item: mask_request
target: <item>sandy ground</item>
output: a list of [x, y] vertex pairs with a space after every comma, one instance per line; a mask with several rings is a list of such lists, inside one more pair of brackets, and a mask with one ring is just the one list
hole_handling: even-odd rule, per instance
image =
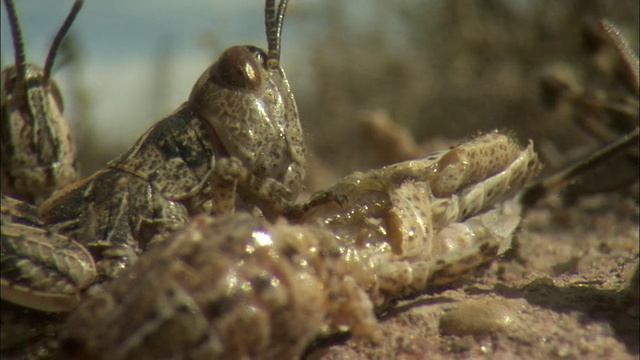
[[574, 207], [564, 208], [551, 202], [529, 211], [515, 240], [514, 248], [477, 277], [437, 293], [400, 303], [396, 309], [382, 317], [381, 326], [385, 340], [379, 344], [352, 338], [344, 343], [321, 347], [312, 352], [309, 359], [512, 359], [637, 359], [639, 354], [638, 281], [638, 203], [619, 195], [599, 195], [580, 199]]
[[[324, 189], [342, 174], [376, 167], [374, 151], [368, 151], [356, 118], [364, 111], [382, 110], [411, 130], [395, 143], [406, 144], [408, 138], [427, 139], [430, 148], [418, 149], [422, 154], [452, 145], [433, 138], [464, 139], [476, 133], [506, 128], [522, 141], [533, 139], [550, 173], [554, 167], [549, 154], [560, 153], [560, 165], [572, 162], [569, 152], [586, 145], [593, 147], [593, 140], [579, 131], [573, 120], [581, 113], [568, 105], [552, 111], [542, 106], [540, 90], [541, 74], [556, 73], [576, 82], [576, 95], [586, 89], [601, 97], [607, 92], [615, 99], [629, 92], [617, 78], [614, 52], [583, 48], [594, 43], [583, 35], [590, 19], [608, 18], [619, 24], [636, 49], [638, 2], [584, 1], [535, 1], [540, 9], [504, 15], [506, 1], [477, 2], [463, 1], [429, 2], [402, 15], [402, 24], [413, 27], [412, 52], [399, 52], [376, 37], [358, 36], [337, 25], [350, 22], [336, 6], [314, 16], [330, 17], [334, 36], [322, 34], [314, 59], [304, 70], [317, 72], [317, 78], [307, 94], [299, 86], [295, 89], [308, 147], [320, 159], [332, 163], [324, 175], [311, 163], [309, 189]], [[385, 340], [376, 344], [357, 339], [340, 340], [318, 347], [308, 355], [308, 359], [595, 359], [637, 359], [639, 355], [638, 243], [639, 239], [638, 185], [632, 195], [597, 195], [579, 198], [571, 207], [552, 199], [528, 212], [514, 241], [514, 249], [476, 276], [437, 292], [399, 303], [394, 310], [382, 316], [380, 324]], [[624, 167], [612, 166], [595, 178], [596, 188], [621, 177]], [[82, 150], [96, 160], [113, 158], [117, 154], [99, 155], [88, 149]], [[417, 150], [400, 148], [394, 157], [405, 157]], [[628, 116], [632, 128], [637, 126], [637, 110]], [[630, 176], [637, 179], [637, 168], [630, 167]], [[384, 19], [377, 19], [373, 28], [376, 32]]]

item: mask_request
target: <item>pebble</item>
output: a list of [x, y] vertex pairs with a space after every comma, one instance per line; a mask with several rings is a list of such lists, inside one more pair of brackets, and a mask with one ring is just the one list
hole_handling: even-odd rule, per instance
[[447, 312], [440, 318], [439, 327], [441, 334], [461, 336], [470, 335], [488, 335], [507, 331], [514, 322], [516, 316], [513, 309], [504, 301], [493, 299], [489, 300], [477, 300], [461, 302], [455, 307]]

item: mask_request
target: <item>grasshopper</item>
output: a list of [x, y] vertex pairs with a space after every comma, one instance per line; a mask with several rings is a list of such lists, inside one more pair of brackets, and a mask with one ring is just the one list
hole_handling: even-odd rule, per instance
[[[8, 301], [36, 309], [52, 309], [69, 306], [68, 302], [77, 303], [79, 299], [76, 288], [84, 288], [95, 280], [96, 275], [92, 257], [83, 246], [63, 236], [49, 233], [45, 228], [33, 204], [40, 204], [55, 191], [76, 181], [79, 177], [76, 158], [76, 151], [67, 120], [62, 116], [64, 105], [60, 89], [51, 76], [53, 67], [61, 42], [81, 9], [84, 1], [76, 0], [63, 24], [57, 32], [51, 45], [43, 68], [26, 62], [22, 33], [13, 1], [5, 0], [4, 4], [6, 8], [14, 44], [15, 64], [4, 69], [1, 75], [0, 106], [0, 179], [2, 190], [2, 253], [1, 258], [2, 280], [2, 320], [0, 330], [3, 340], [2, 351], [42, 337], [45, 344], [50, 325], [60, 322], [60, 317], [12, 305]], [[56, 272], [48, 271], [48, 267], [55, 268]]]
[[[268, 44], [267, 52], [253, 46], [235, 46], [228, 49], [198, 79], [187, 101], [174, 112], [154, 125], [127, 151], [90, 177], [72, 184], [56, 193], [37, 209], [47, 232], [63, 236], [86, 247], [95, 260], [100, 281], [117, 277], [120, 271], [133, 263], [149, 244], [160, 240], [183, 225], [193, 215], [204, 212], [222, 213], [231, 212], [237, 207], [246, 209], [272, 217], [287, 210], [301, 190], [305, 171], [305, 147], [296, 104], [285, 74], [280, 65], [280, 40], [287, 0], [276, 3], [268, 0], [266, 4], [265, 21]], [[64, 296], [66, 306], [50, 299], [61, 295], [33, 291], [37, 284], [27, 284], [33, 266], [42, 265], [39, 257], [33, 257], [33, 251], [6, 241], [16, 239], [3, 230], [3, 288], [11, 288], [18, 278], [21, 284], [20, 296], [9, 299], [21, 304], [49, 311], [71, 310], [78, 303]], [[30, 265], [10, 273], [4, 265], [4, 258], [25, 260]], [[51, 239], [42, 233], [39, 242], [49, 246]], [[61, 270], [55, 267], [44, 267], [54, 276]], [[11, 206], [10, 200], [3, 198], [3, 206]], [[90, 264], [83, 268], [91, 272]]]
[[[363, 173], [357, 172], [346, 177], [324, 192], [316, 194], [307, 205], [298, 224], [293, 224], [283, 219], [270, 223], [245, 213], [228, 214], [217, 218], [201, 214], [166, 241], [150, 250], [122, 276], [105, 286], [103, 291], [89, 298], [72, 313], [61, 333], [61, 348], [65, 358], [126, 359], [154, 358], [225, 359], [293, 359], [301, 357], [305, 349], [316, 337], [347, 329], [356, 336], [376, 340], [380, 335], [376, 315], [385, 311], [398, 299], [421, 293], [461, 278], [489, 263], [509, 248], [512, 236], [520, 221], [519, 204], [508, 199], [539, 172], [540, 166], [532, 144], [523, 148], [509, 136], [496, 132], [481, 136], [448, 150]], [[345, 198], [340, 206], [328, 199]]]
[[75, 144], [72, 139], [68, 123], [63, 116], [63, 99], [58, 86], [50, 76], [60, 44], [83, 4], [83, 0], [76, 0], [66, 19], [54, 38], [43, 68], [26, 63], [25, 51], [17, 14], [12, 0], [5, 0], [15, 51], [15, 64], [6, 68], [2, 72], [0, 103], [1, 122], [0, 143], [1, 165], [0, 177], [3, 194], [10, 195], [31, 203], [41, 203], [55, 191], [76, 181], [79, 177], [77, 169]]
[[638, 128], [555, 176], [527, 186], [542, 168], [532, 144], [523, 149], [510, 137], [498, 132], [483, 135], [447, 150], [362, 173], [357, 172], [347, 176], [328, 189], [313, 195], [294, 224], [283, 219], [272, 223], [241, 213], [214, 218], [201, 215], [146, 254], [122, 276], [88, 299], [73, 312], [61, 334], [62, 350], [65, 357], [106, 359], [171, 358], [209, 359], [244, 358], [299, 358], [304, 356], [305, 348], [318, 337], [348, 329], [353, 336], [373, 340], [381, 340], [376, 316], [392, 307], [396, 299], [406, 299], [465, 277], [474, 270], [486, 265], [510, 248], [512, 237], [519, 225], [523, 210], [547, 191], [578, 176], [597, 163], [610, 158], [615, 152], [626, 151], [638, 138]]

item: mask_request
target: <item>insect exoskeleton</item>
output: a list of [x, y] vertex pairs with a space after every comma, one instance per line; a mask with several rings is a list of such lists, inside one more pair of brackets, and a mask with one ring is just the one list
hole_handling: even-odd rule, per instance
[[51, 77], [52, 68], [60, 44], [82, 6], [83, 0], [77, 0], [57, 34], [50, 48], [44, 68], [26, 63], [22, 35], [13, 1], [5, 0], [9, 21], [14, 43], [15, 64], [2, 70], [0, 105], [0, 126], [1, 172], [0, 177], [3, 194], [13, 196], [30, 203], [41, 203], [55, 191], [70, 184], [78, 179], [75, 144], [72, 138], [68, 122], [63, 116], [63, 99], [57, 84]]
[[26, 203], [2, 195], [1, 218], [2, 232], [0, 261], [2, 272], [2, 299], [27, 307], [48, 312], [66, 311], [75, 307], [80, 302], [80, 292], [90, 286], [95, 280], [97, 276], [93, 258], [82, 245], [63, 236], [47, 231], [38, 216], [36, 208]]
[[[296, 198], [302, 187], [305, 164], [305, 149], [296, 105], [284, 72], [279, 64], [280, 36], [287, 1], [280, 2], [276, 8], [274, 1], [267, 1], [265, 14], [269, 48], [267, 52], [251, 46], [236, 46], [226, 50], [214, 64], [204, 72], [194, 86], [188, 101], [148, 130], [131, 148], [88, 179], [75, 183], [54, 195], [41, 206], [40, 214], [50, 228], [87, 246], [96, 259], [101, 279], [113, 278], [124, 268], [134, 261], [149, 244], [160, 240], [183, 225], [190, 216], [216, 208], [216, 213], [233, 212], [236, 207], [250, 210], [259, 209], [266, 215], [274, 217]], [[217, 200], [230, 202], [221, 205]]]
[[[196, 218], [166, 241], [153, 248], [121, 277], [105, 287], [104, 291], [89, 299], [72, 314], [62, 336], [66, 356], [129, 359], [142, 357], [235, 358], [297, 358], [315, 337], [340, 330], [350, 330], [355, 336], [378, 337], [376, 312], [384, 311], [396, 299], [411, 295], [460, 279], [492, 261], [509, 247], [512, 234], [520, 222], [520, 208], [517, 201], [498, 202], [510, 197], [539, 171], [539, 163], [531, 145], [523, 149], [510, 137], [496, 133], [479, 137], [452, 149], [416, 160], [346, 177], [326, 192], [317, 194], [306, 207], [297, 225], [282, 219], [272, 223], [241, 212], [217, 218], [203, 215]], [[463, 165], [447, 195], [434, 196], [430, 183], [452, 182], [447, 166]]]

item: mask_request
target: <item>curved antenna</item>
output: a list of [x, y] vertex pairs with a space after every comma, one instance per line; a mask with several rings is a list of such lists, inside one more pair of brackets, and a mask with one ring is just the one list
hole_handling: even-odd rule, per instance
[[63, 24], [57, 33], [53, 41], [46, 59], [43, 72], [44, 81], [46, 82], [50, 77], [53, 65], [60, 45], [64, 36], [65, 36], [76, 17], [78, 13], [83, 6], [84, 0], [76, 0]]
[[26, 61], [24, 49], [24, 44], [21, 29], [19, 25], [17, 13], [14, 4], [12, 0], [5, 0], [4, 3], [7, 10], [9, 22], [14, 44], [15, 60], [15, 64], [20, 82], [24, 83], [26, 80]]
[[283, 0], [278, 4], [276, 12], [275, 1], [273, 0], [266, 0], [265, 11], [265, 22], [268, 44], [268, 53], [267, 68], [274, 68], [279, 66], [281, 43], [281, 34], [283, 25], [284, 17], [288, 3], [288, 0]]

